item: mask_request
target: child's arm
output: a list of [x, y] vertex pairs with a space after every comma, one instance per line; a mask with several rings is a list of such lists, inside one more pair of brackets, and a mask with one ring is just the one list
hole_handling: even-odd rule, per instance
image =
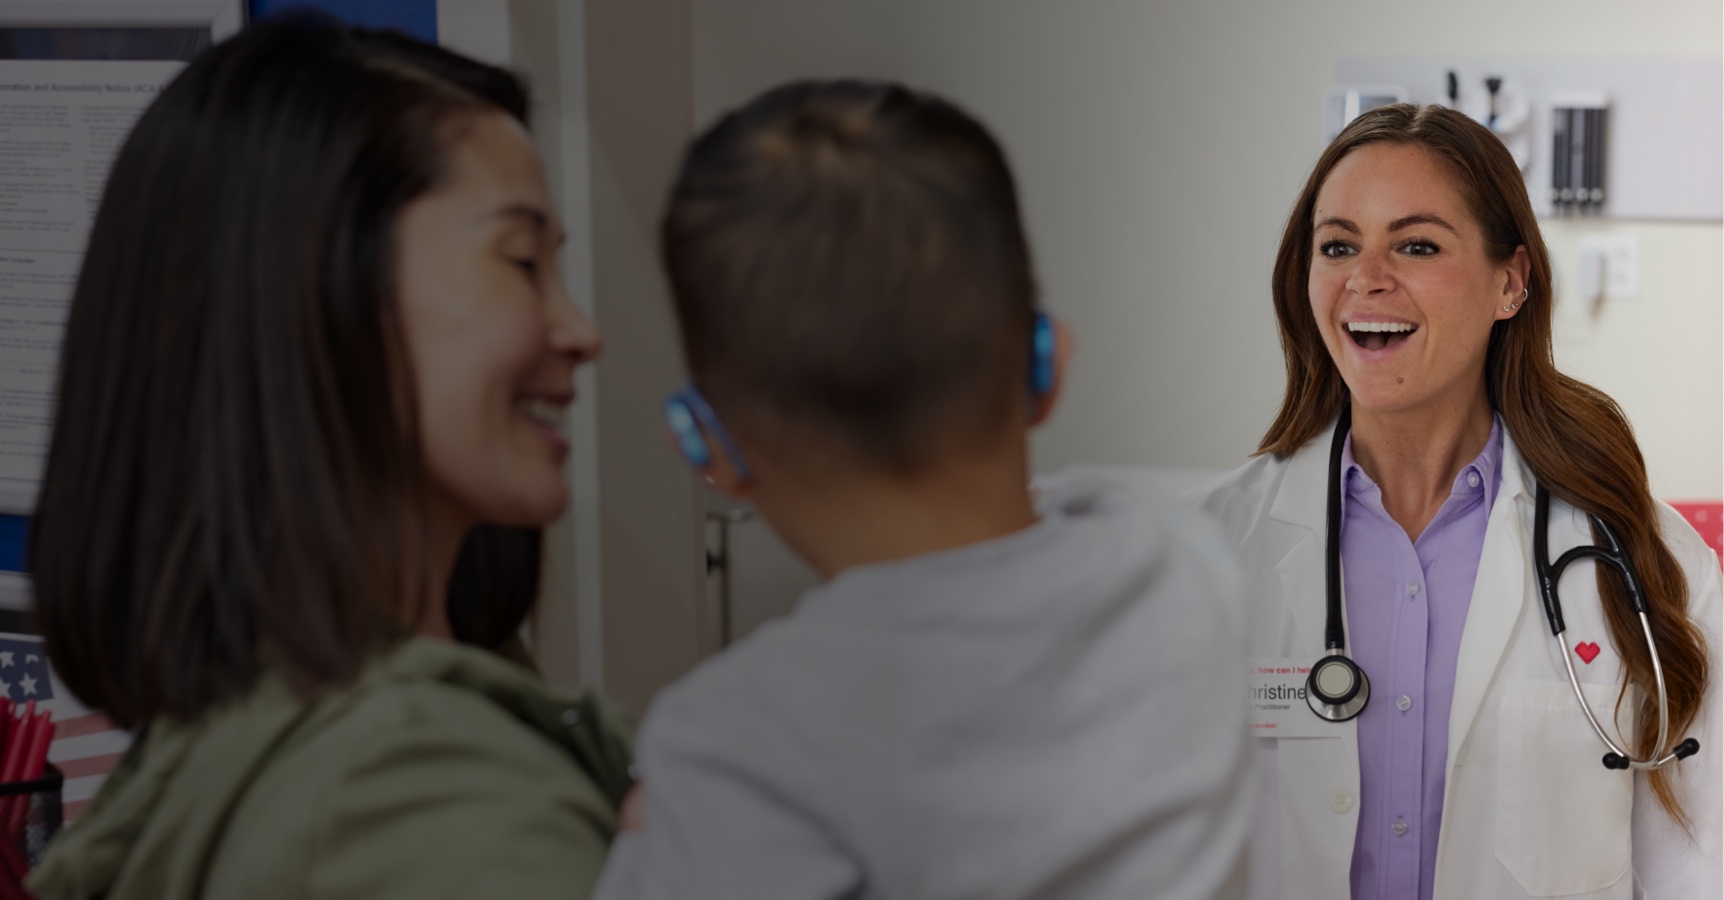
[[638, 763], [646, 789], [630, 800], [639, 807], [638, 826], [615, 840], [594, 900], [776, 900], [833, 900], [858, 894], [863, 878], [859, 865], [837, 842], [802, 797], [785, 785], [772, 764], [771, 737], [734, 722], [672, 689], [658, 701], [642, 732]]

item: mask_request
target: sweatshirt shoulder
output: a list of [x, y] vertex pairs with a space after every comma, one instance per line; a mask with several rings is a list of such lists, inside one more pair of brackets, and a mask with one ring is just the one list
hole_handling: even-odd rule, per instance
[[[210, 877], [240, 894], [268, 896], [265, 884], [314, 884], [331, 896], [432, 896], [453, 886], [510, 885], [512, 896], [535, 897], [593, 882], [617, 826], [615, 810], [595, 783], [554, 743], [481, 694], [458, 685], [425, 678], [360, 686], [321, 710], [296, 739], [283, 747], [238, 803], [230, 824], [228, 847]], [[514, 861], [509, 867], [494, 862], [505, 855]]]

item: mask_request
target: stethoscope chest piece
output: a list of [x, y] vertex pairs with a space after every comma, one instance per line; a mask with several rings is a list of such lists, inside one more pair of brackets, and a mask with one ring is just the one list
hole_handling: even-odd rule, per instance
[[1306, 684], [1306, 698], [1309, 706], [1319, 717], [1334, 722], [1345, 722], [1358, 716], [1368, 703], [1370, 692], [1369, 679], [1358, 665], [1344, 655], [1332, 654], [1322, 658], [1313, 665]]

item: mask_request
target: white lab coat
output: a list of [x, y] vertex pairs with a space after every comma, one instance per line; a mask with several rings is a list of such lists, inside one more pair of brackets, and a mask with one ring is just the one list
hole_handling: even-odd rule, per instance
[[[1605, 748], [1590, 729], [1572, 693], [1540, 602], [1532, 562], [1535, 485], [1513, 441], [1505, 433], [1501, 484], [1492, 509], [1460, 649], [1449, 731], [1447, 775], [1434, 888], [1435, 900], [1537, 897], [1590, 898], [1594, 900], [1695, 900], [1721, 897], [1721, 782], [1724, 741], [1720, 739], [1720, 569], [1716, 557], [1678, 513], [1659, 504], [1663, 535], [1689, 581], [1690, 609], [1709, 641], [1712, 680], [1692, 735], [1701, 742], [1700, 754], [1675, 765], [1686, 809], [1695, 821], [1692, 841], [1663, 813], [1642, 774], [1608, 770], [1600, 764]], [[1287, 459], [1257, 458], [1198, 493], [1204, 507], [1218, 516], [1241, 550], [1251, 604], [1251, 656], [1318, 660], [1324, 650], [1326, 505], [1331, 429]], [[1347, 897], [1357, 822], [1360, 774], [1355, 723], [1332, 724], [1332, 736], [1259, 738], [1260, 792], [1251, 861], [1253, 900], [1335, 900]], [[1618, 690], [1621, 663], [1605, 627], [1592, 562], [1572, 564], [1559, 585], [1569, 644], [1596, 642], [1603, 651], [1589, 664], [1575, 664], [1597, 714], [1608, 729]], [[1584, 515], [1552, 498], [1549, 546], [1553, 559], [1569, 547], [1592, 542]], [[1633, 734], [1630, 713], [1624, 709], [1621, 733]]]

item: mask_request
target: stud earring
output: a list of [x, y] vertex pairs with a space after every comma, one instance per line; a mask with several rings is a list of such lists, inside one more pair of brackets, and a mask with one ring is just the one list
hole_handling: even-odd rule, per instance
[[[1514, 303], [1509, 306], [1500, 307], [1504, 311], [1516, 311], [1521, 307], [1522, 303]], [[1529, 298], [1530, 289], [1523, 289], [1523, 302], [1527, 302]]]

